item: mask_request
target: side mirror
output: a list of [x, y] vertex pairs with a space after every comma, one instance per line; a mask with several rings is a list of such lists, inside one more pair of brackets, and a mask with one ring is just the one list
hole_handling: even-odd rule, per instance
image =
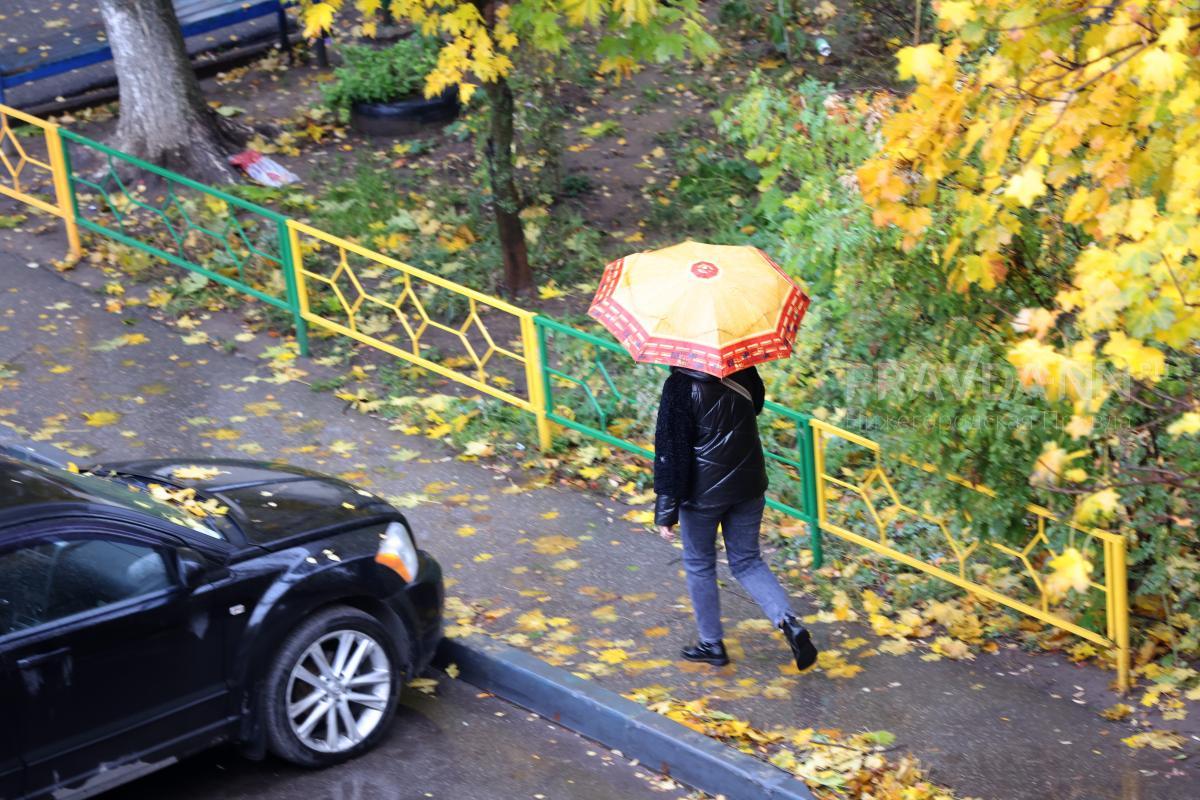
[[211, 566], [207, 559], [198, 551], [188, 546], [176, 547], [177, 567], [180, 578], [184, 586], [188, 589], [194, 589], [202, 583]]

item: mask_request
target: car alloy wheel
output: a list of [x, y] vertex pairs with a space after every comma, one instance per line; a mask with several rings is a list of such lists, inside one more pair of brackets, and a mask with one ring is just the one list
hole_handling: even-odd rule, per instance
[[304, 650], [291, 669], [286, 690], [287, 715], [293, 734], [307, 748], [320, 753], [339, 753], [349, 750], [371, 735], [383, 718], [392, 692], [393, 672], [386, 650], [371, 636], [361, 630], [343, 629], [326, 633]]

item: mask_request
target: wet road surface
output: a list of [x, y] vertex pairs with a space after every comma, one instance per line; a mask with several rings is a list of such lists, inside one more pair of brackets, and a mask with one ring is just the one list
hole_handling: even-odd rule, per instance
[[321, 771], [304, 770], [270, 757], [262, 762], [249, 761], [228, 748], [207, 752], [100, 796], [105, 800], [135, 800], [168, 798], [178, 800], [424, 800], [430, 798], [452, 800], [601, 800], [687, 797], [686, 790], [654, 788], [648, 779], [658, 777], [596, 744], [499, 699], [484, 695], [469, 685], [438, 673], [437, 697], [406, 689], [393, 730], [377, 749], [353, 761]]

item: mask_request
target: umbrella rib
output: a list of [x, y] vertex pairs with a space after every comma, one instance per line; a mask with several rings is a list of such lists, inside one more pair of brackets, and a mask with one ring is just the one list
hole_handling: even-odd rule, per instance
[[[766, 312], [760, 312], [758, 319], [753, 326], [746, 326], [747, 329], [754, 330], [758, 330], [760, 321], [766, 329], [770, 327], [769, 318]], [[732, 290], [743, 297], [746, 297], [746, 291], [745, 287], [738, 285], [733, 285]], [[754, 298], [750, 297], [747, 305], [753, 307]], [[738, 337], [737, 341], [746, 338], [750, 335], [757, 335], [755, 334], [748, 334]], [[718, 324], [718, 333], [724, 332]], [[716, 317], [715, 310], [712, 316]], [[735, 343], [732, 341], [727, 344]]]

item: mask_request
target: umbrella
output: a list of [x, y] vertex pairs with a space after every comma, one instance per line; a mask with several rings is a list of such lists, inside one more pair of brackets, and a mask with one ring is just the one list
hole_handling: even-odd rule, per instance
[[722, 377], [752, 365], [790, 356], [799, 324], [811, 300], [764, 252], [754, 247], [717, 245], [688, 241], [663, 249], [632, 254], [607, 265], [588, 314], [604, 325], [638, 361], [687, 367]]

